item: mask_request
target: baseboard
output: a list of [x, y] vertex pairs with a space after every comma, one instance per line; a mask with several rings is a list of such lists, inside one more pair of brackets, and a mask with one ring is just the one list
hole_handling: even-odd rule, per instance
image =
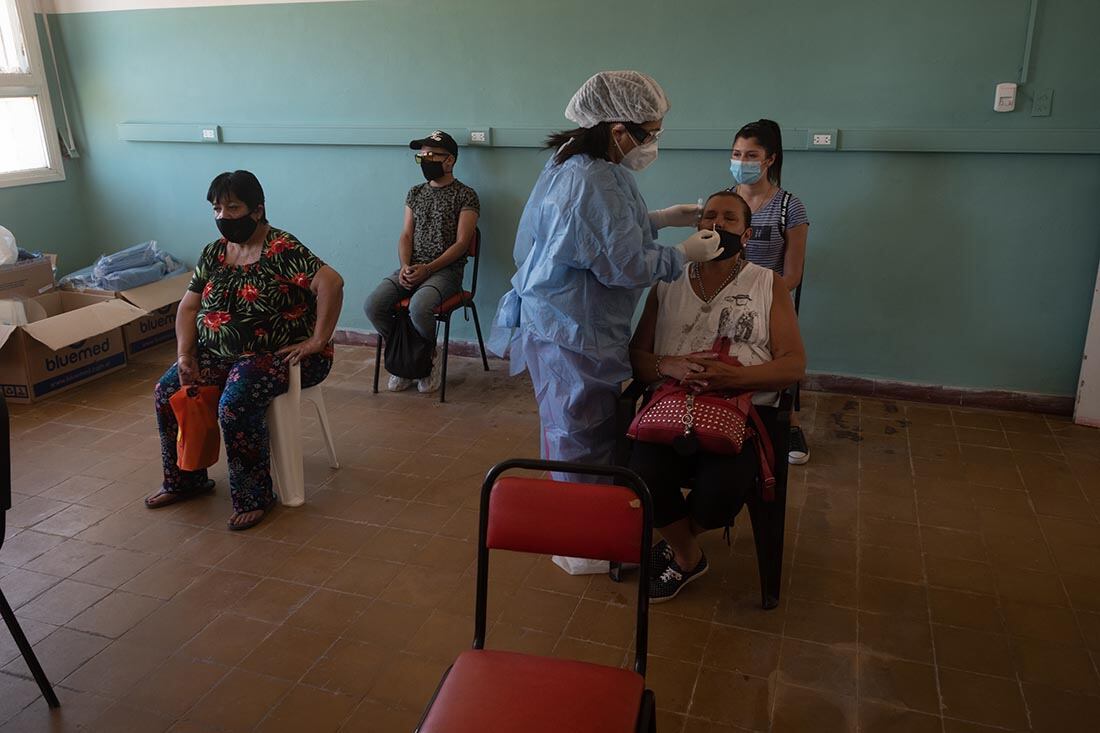
[[[356, 329], [336, 329], [333, 337], [335, 342], [341, 345], [362, 346], [374, 348], [378, 342], [378, 333]], [[457, 356], [480, 357], [480, 352], [477, 342], [473, 341], [458, 340], [451, 338], [449, 345], [449, 353]], [[494, 358], [490, 353], [489, 358]]]
[[949, 405], [962, 407], [1020, 411], [1064, 415], [1071, 415], [1074, 407], [1074, 396], [1069, 396], [1002, 390], [983, 390], [880, 379], [819, 373], [809, 373], [801, 384], [806, 390], [857, 395], [885, 399], [896, 399]]
[[[943, 404], [961, 407], [1008, 410], [1072, 416], [1074, 405], [1074, 396], [1068, 396], [1001, 390], [982, 390], [861, 377], [819, 373], [808, 373], [802, 384], [804, 389], [811, 391], [846, 394], [884, 399], [893, 399]], [[376, 347], [378, 339], [377, 333], [353, 329], [337, 329], [333, 337], [337, 344]], [[451, 339], [449, 353], [460, 356], [479, 357], [480, 353], [477, 342]]]

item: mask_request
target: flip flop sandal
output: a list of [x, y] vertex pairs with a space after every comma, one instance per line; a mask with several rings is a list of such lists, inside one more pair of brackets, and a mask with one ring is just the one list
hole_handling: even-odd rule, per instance
[[172, 492], [161, 489], [158, 493], [146, 498], [144, 502], [146, 507], [150, 509], [158, 509], [201, 496], [210, 494], [214, 492], [215, 480], [209, 479], [200, 486], [190, 489]]
[[[233, 524], [232, 519], [227, 522], [228, 529], [232, 531], [241, 531], [249, 529], [255, 526], [265, 519], [267, 515], [277, 502], [277, 497], [274, 493], [267, 504], [257, 510], [261, 512], [259, 516], [243, 524]], [[237, 516], [236, 511], [233, 516]]]

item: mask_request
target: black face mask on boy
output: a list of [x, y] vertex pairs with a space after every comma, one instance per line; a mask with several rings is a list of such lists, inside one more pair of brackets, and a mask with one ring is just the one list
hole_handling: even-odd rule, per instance
[[423, 160], [420, 164], [425, 179], [430, 182], [443, 177], [445, 173], [442, 161], [437, 161]]

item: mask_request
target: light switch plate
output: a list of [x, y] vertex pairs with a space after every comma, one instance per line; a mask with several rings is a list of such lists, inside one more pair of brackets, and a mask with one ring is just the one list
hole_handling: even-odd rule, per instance
[[491, 139], [491, 128], [487, 127], [476, 127], [468, 129], [468, 143], [473, 146], [488, 146], [492, 144]]
[[1052, 101], [1054, 90], [1050, 88], [1036, 90], [1034, 97], [1031, 116], [1040, 117], [1050, 116], [1052, 108]]
[[836, 129], [815, 129], [808, 133], [809, 150], [836, 150], [838, 133]]

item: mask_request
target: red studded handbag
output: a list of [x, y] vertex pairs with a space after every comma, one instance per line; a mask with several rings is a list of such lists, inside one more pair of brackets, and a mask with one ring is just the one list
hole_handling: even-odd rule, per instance
[[[752, 392], [713, 392], [693, 393], [672, 379], [664, 381], [633, 419], [627, 433], [628, 437], [641, 442], [671, 445], [682, 455], [689, 455], [698, 450], [720, 454], [739, 454], [747, 440], [752, 440], [758, 453], [762, 487], [765, 500], [774, 498], [774, 453], [769, 434], [752, 402]], [[741, 366], [740, 361], [729, 355], [729, 339], [723, 338], [716, 341], [714, 350], [724, 363]]]

